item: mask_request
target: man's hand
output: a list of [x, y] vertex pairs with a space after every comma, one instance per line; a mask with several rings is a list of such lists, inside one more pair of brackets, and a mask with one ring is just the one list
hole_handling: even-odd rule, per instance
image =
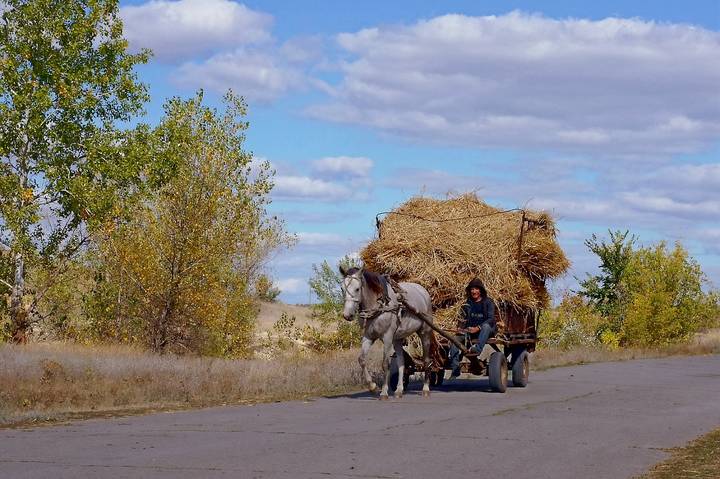
[[468, 330], [467, 331], [472, 334], [478, 333], [480, 331], [480, 327], [470, 327], [466, 329]]

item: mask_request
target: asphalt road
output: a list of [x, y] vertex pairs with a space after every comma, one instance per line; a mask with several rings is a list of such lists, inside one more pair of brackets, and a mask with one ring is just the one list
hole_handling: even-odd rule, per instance
[[0, 477], [25, 478], [139, 477], [164, 478], [228, 477], [249, 478], [304, 478], [329, 477], [416, 478], [503, 477], [520, 478], [629, 478], [668, 456], [664, 449], [682, 445], [690, 440], [720, 426], [720, 355], [596, 364], [532, 373], [527, 389], [510, 389], [504, 394], [490, 393], [486, 379], [461, 380], [435, 391], [429, 399], [421, 397], [417, 384], [403, 399], [382, 402], [366, 394], [251, 406], [228, 407], [104, 420], [93, 420], [52, 427], [0, 431]]

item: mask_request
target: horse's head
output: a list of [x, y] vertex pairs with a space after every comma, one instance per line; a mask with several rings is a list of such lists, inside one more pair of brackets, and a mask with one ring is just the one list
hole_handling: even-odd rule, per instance
[[342, 287], [344, 295], [344, 301], [343, 316], [345, 320], [352, 321], [355, 315], [359, 310], [362, 299], [363, 273], [362, 268], [352, 268], [346, 269], [341, 265], [339, 269], [343, 276]]

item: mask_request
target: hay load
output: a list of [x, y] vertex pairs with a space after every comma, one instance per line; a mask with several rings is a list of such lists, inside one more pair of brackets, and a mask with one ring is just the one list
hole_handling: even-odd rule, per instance
[[554, 220], [546, 212], [520, 211], [503, 211], [488, 205], [472, 193], [445, 200], [420, 197], [413, 198], [386, 216], [380, 225], [379, 237], [368, 244], [360, 254], [366, 268], [389, 275], [398, 281], [412, 281], [422, 285], [430, 292], [436, 312], [436, 320], [442, 327], [453, 328], [458, 306], [464, 301], [465, 286], [474, 276], [482, 279], [490, 295], [498, 305], [499, 318], [505, 322], [512, 317], [526, 317], [549, 304], [549, 296], [545, 284], [546, 280], [558, 277], [568, 269], [569, 262], [556, 240]]

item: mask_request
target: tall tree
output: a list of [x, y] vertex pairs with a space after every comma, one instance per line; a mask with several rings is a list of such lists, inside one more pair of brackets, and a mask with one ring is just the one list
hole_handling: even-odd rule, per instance
[[584, 242], [586, 247], [600, 259], [600, 273], [593, 276], [588, 274], [585, 280], [580, 281], [581, 289], [579, 293], [588, 299], [598, 312], [605, 317], [613, 317], [617, 320], [616, 329], [620, 327], [622, 321], [621, 314], [621, 304], [624, 299], [624, 289], [623, 277], [632, 258], [634, 246], [637, 240], [635, 236], [629, 235], [629, 231], [623, 231], [608, 231], [610, 237], [606, 240], [601, 240], [594, 234]]
[[154, 133], [158, 136], [156, 155], [161, 163], [175, 165], [177, 173], [155, 196], [138, 205], [129, 221], [109, 231], [101, 249], [108, 274], [106, 283], [116, 311], [114, 317], [97, 316], [96, 321], [110, 323], [110, 327], [99, 328], [121, 336], [120, 340], [141, 341], [154, 351], [192, 352], [224, 356], [244, 355], [249, 344], [255, 313], [251, 292], [257, 264], [273, 250], [291, 242], [282, 222], [265, 211], [272, 186], [270, 164], [252, 162], [252, 156], [243, 149], [247, 124], [244, 119], [246, 107], [242, 99], [230, 93], [225, 98], [225, 109], [222, 113], [203, 105], [202, 93], [189, 100], [172, 99], [166, 105], [166, 115]]
[[77, 252], [86, 241], [88, 228], [99, 222], [113, 207], [117, 189], [129, 188], [141, 169], [127, 136], [116, 129], [117, 122], [129, 120], [140, 111], [147, 98], [146, 88], [138, 82], [133, 67], [147, 61], [149, 53], [129, 54], [118, 12], [118, 0], [0, 0], [0, 244], [12, 258], [12, 281], [2, 281], [10, 291], [9, 313], [15, 341], [23, 341], [30, 325], [35, 293], [27, 290], [26, 279], [28, 267], [37, 262], [57, 265]]

